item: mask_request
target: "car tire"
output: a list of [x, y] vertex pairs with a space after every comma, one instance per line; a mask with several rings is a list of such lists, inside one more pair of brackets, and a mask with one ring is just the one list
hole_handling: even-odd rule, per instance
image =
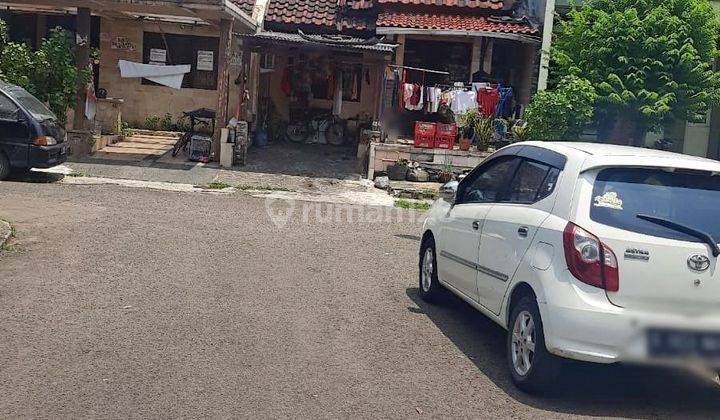
[[507, 352], [508, 364], [512, 380], [519, 389], [529, 393], [540, 393], [549, 389], [555, 383], [560, 371], [560, 359], [548, 352], [545, 343], [543, 325], [536, 301], [532, 296], [524, 296], [513, 305], [508, 325]]
[[5, 155], [1, 152], [0, 153], [0, 180], [3, 180], [7, 178], [10, 173], [11, 168], [10, 165], [9, 161]]
[[437, 257], [434, 239], [431, 236], [422, 242], [419, 261], [419, 293], [421, 298], [427, 302], [436, 302], [442, 291], [442, 286], [438, 280], [437, 267]]

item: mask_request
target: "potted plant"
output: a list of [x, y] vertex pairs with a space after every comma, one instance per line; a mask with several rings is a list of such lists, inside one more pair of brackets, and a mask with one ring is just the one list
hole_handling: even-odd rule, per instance
[[481, 116], [475, 121], [474, 128], [474, 132], [478, 150], [483, 151], [487, 150], [492, 142], [495, 129], [494, 125], [495, 119], [491, 117]]
[[522, 120], [519, 120], [512, 126], [511, 131], [513, 138], [514, 142], [523, 142], [528, 140], [529, 136], [528, 123]]
[[409, 165], [409, 161], [406, 159], [398, 159], [394, 164], [387, 167], [387, 174], [389, 179], [397, 181], [405, 180], [407, 175]]
[[448, 163], [444, 165], [440, 173], [439, 180], [441, 183], [445, 183], [449, 182], [453, 179], [454, 175], [453, 168], [452, 164]]
[[474, 133], [474, 128], [479, 118], [481, 118], [477, 110], [471, 109], [459, 114], [458, 119], [459, 145], [461, 150], [469, 150], [472, 142], [471, 138]]

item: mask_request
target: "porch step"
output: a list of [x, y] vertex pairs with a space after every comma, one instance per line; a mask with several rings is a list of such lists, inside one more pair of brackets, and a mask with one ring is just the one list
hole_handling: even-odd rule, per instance
[[138, 143], [156, 144], [173, 145], [177, 142], [178, 138], [172, 137], [165, 137], [143, 136], [131, 136], [133, 137], [128, 137], [123, 140], [123, 142]]
[[172, 144], [163, 143], [159, 143], [139, 142], [134, 141], [130, 142], [124, 142], [116, 143], [111, 146], [106, 147], [114, 147], [135, 149], [154, 150], [168, 150], [174, 145], [174, 141]]
[[160, 156], [172, 149], [168, 147], [164, 147], [160, 149], [154, 149], [142, 148], [127, 144], [123, 145], [122, 143], [117, 143], [111, 146], [108, 146], [99, 151], [98, 153], [114, 154], [131, 154], [154, 155]]

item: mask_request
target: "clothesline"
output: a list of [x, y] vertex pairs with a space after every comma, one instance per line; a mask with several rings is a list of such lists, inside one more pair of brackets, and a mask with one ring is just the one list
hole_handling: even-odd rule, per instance
[[486, 83], [475, 83], [467, 90], [465, 83], [457, 83], [450, 89], [441, 89], [437, 85], [433, 87], [414, 83], [402, 83], [393, 90], [393, 102], [398, 104], [399, 108], [411, 111], [423, 111], [427, 113], [435, 113], [439, 112], [441, 105], [445, 105], [457, 116], [466, 111], [474, 109], [484, 116], [496, 116], [506, 118], [511, 116], [514, 108], [513, 103], [514, 92], [511, 87], [504, 88], [500, 85], [493, 85]]
[[415, 67], [405, 66], [393, 65], [389, 65], [390, 67], [408, 70], [412, 70], [419, 71], [427, 73], [432, 73], [437, 74], [448, 75], [451, 73], [447, 72], [434, 70]]

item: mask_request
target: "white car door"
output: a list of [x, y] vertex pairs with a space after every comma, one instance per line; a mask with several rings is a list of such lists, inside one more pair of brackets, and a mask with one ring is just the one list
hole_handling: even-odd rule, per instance
[[554, 204], [554, 188], [560, 173], [559, 169], [540, 162], [523, 159], [502, 199], [487, 213], [481, 237], [478, 264], [478, 285], [479, 303], [496, 314], [500, 313], [502, 302], [514, 274], [530, 246], [539, 227], [551, 212]]
[[477, 267], [481, 235], [485, 217], [491, 209], [500, 191], [504, 190], [520, 159], [513, 156], [501, 156], [485, 163], [474, 171], [459, 185], [456, 201], [441, 223], [438, 247], [438, 269], [439, 277], [459, 292], [474, 301], [478, 302], [477, 277]]

